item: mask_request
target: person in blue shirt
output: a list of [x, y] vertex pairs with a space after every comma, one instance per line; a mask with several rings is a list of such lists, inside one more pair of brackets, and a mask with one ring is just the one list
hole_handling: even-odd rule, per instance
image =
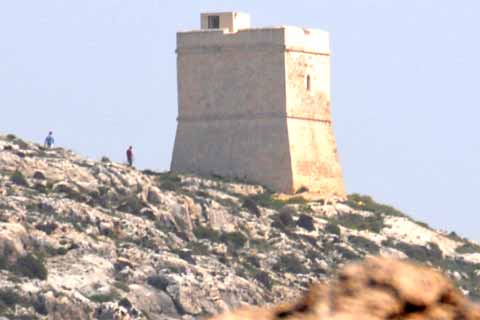
[[53, 133], [51, 130], [48, 135], [45, 139], [44, 146], [49, 148], [53, 148], [52, 147], [54, 143]]

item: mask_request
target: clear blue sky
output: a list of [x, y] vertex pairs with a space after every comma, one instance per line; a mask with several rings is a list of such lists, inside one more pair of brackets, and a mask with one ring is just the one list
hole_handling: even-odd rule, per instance
[[116, 161], [123, 161], [125, 149], [130, 144], [135, 147], [138, 167], [164, 170], [169, 167], [175, 131], [177, 110], [175, 56], [175, 34], [177, 30], [198, 28], [200, 11], [245, 11], [251, 13], [253, 26], [289, 24], [323, 29], [331, 32], [333, 53], [332, 105], [335, 123], [334, 127], [348, 191], [368, 194], [381, 201], [392, 204], [416, 218], [439, 228], [457, 231], [480, 241], [477, 230], [479, 205], [474, 201], [480, 188], [479, 107], [480, 44], [478, 34], [480, 27], [480, 0], [421, 0], [224, 1], [108, 0], [57, 1], [51, 0], [2, 0], [0, 4], [0, 132], [16, 134], [27, 139], [41, 142], [48, 131], [53, 129], [58, 144], [95, 159], [105, 155]]

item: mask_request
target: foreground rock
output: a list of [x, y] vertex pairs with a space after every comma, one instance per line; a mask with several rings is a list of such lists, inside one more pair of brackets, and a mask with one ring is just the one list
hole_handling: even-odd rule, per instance
[[403, 261], [383, 258], [369, 258], [365, 262], [349, 265], [341, 270], [337, 278], [328, 284], [318, 284], [314, 286], [298, 301], [267, 308], [246, 308], [212, 318], [211, 320], [274, 320], [278, 319], [295, 320], [359, 320], [404, 319], [419, 320], [423, 319], [454, 320], [458, 319], [471, 320], [480, 319], [480, 309], [474, 305], [445, 277], [435, 270]]

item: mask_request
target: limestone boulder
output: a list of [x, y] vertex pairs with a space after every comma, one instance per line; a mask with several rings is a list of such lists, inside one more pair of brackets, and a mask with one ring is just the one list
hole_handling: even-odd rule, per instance
[[348, 320], [352, 319], [371, 320], [391, 319], [428, 320], [438, 319], [447, 320], [463, 319], [468, 320], [475, 320], [480, 319], [480, 308], [474, 305], [444, 276], [434, 269], [405, 261], [386, 258], [370, 258], [361, 263], [352, 264], [341, 270], [337, 278], [328, 284], [316, 284], [301, 298], [294, 302], [281, 304], [273, 307], [259, 308], [244, 308], [237, 311], [211, 318], [211, 320], [271, 320], [278, 319], [301, 320]]

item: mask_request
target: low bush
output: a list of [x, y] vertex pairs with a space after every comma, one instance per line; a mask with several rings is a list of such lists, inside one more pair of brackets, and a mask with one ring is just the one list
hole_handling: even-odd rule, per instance
[[300, 213], [299, 218], [297, 221], [297, 226], [298, 226], [308, 231], [313, 231], [316, 229], [314, 223], [313, 218], [310, 216], [305, 214], [301, 214]]
[[104, 303], [114, 301], [118, 299], [119, 299], [119, 294], [115, 291], [110, 292], [112, 293], [106, 294], [95, 294], [89, 297], [88, 297], [92, 302], [99, 303]]
[[58, 227], [58, 224], [54, 222], [46, 222], [44, 223], [40, 223], [36, 225], [35, 226], [36, 229], [44, 232], [48, 235], [52, 234]]
[[38, 295], [34, 300], [33, 298], [32, 305], [33, 307], [36, 312], [44, 316], [48, 315], [48, 310], [46, 304], [46, 300], [44, 296], [42, 295]]
[[340, 236], [341, 234], [341, 230], [339, 226], [338, 225], [331, 222], [328, 222], [325, 226], [325, 232], [332, 234], [334, 234]]
[[391, 216], [396, 216], [405, 217], [406, 215], [402, 212], [391, 206], [383, 204], [380, 204], [376, 202], [369, 196], [357, 194], [348, 195], [347, 200], [345, 203], [352, 208], [359, 210], [363, 210], [375, 213], [388, 215]]
[[224, 243], [226, 244], [229, 249], [237, 250], [243, 248], [246, 242], [247, 242], [247, 238], [240, 232], [236, 231], [228, 233], [222, 233], [219, 240]]
[[13, 289], [9, 288], [0, 288], [0, 314], [3, 309], [10, 308], [22, 303], [22, 300], [20, 296]]
[[230, 250], [237, 250], [243, 248], [243, 247], [247, 241], [247, 239], [242, 233], [237, 231], [231, 232], [220, 232], [207, 227], [197, 226], [193, 231], [195, 236], [200, 239], [205, 239], [209, 240], [213, 242], [225, 243]]
[[380, 250], [380, 247], [374, 242], [364, 237], [352, 235], [348, 237], [348, 241], [354, 245], [354, 246], [364, 250], [372, 254], [378, 254]]
[[289, 272], [295, 274], [303, 274], [308, 273], [308, 271], [299, 258], [292, 254], [288, 254], [290, 255], [282, 255], [277, 262], [273, 267], [273, 269], [279, 272]]
[[78, 191], [68, 185], [63, 183], [58, 183], [60, 184], [56, 184], [53, 188], [53, 191], [57, 193], [61, 193], [65, 195], [68, 198], [72, 200], [80, 202], [84, 202], [87, 200], [85, 196]]
[[248, 210], [251, 213], [258, 217], [260, 217], [261, 213], [259, 208], [258, 207], [256, 202], [252, 198], [249, 198], [245, 199], [242, 205], [242, 208], [244, 208]]
[[383, 217], [379, 214], [375, 214], [370, 216], [364, 216], [356, 214], [348, 213], [344, 213], [337, 216], [334, 221], [341, 225], [348, 228], [358, 230], [367, 230], [372, 232], [379, 233], [383, 229], [384, 225], [384, 221]]
[[165, 172], [167, 173], [162, 173], [156, 176], [159, 184], [159, 186], [162, 190], [173, 191], [178, 191], [183, 186], [182, 181], [182, 180], [179, 176], [175, 174], [170, 172]]
[[261, 193], [247, 197], [245, 200], [249, 199], [256, 203], [256, 205], [260, 206], [277, 210], [281, 209], [286, 203], [285, 201], [278, 199], [274, 198], [273, 193], [269, 191], [263, 193]]
[[106, 163], [111, 163], [111, 160], [106, 156], [102, 156], [101, 158], [101, 162]]
[[210, 228], [199, 225], [195, 228], [194, 228], [193, 232], [196, 237], [200, 239], [207, 239], [214, 242], [218, 242], [220, 238], [220, 233], [217, 231]]
[[209, 247], [206, 245], [200, 242], [190, 242], [188, 245], [188, 247], [193, 255], [202, 256], [206, 256], [210, 255]]
[[14, 265], [12, 269], [16, 274], [30, 278], [36, 278], [42, 280], [47, 280], [48, 272], [44, 264], [43, 260], [36, 257], [31, 254], [26, 255], [18, 258]]
[[147, 283], [151, 286], [157, 289], [165, 291], [168, 286], [170, 283], [170, 281], [165, 276], [159, 275], [154, 275], [156, 276], [151, 276], [147, 278]]
[[34, 189], [39, 192], [45, 194], [49, 193], [47, 188], [44, 184], [40, 183], [35, 183], [33, 187], [33, 189]]
[[290, 197], [286, 202], [286, 204], [302, 204], [304, 205], [308, 203], [308, 201], [304, 198], [300, 196]]
[[309, 190], [307, 187], [303, 186], [299, 188], [295, 193], [298, 194], [308, 192]]
[[272, 222], [271, 226], [285, 231], [294, 227], [295, 227], [295, 222], [292, 217], [292, 216], [296, 214], [295, 210], [293, 208], [289, 207], [283, 207], [278, 213], [273, 215], [272, 218], [273, 222]]
[[142, 209], [147, 206], [146, 205], [139, 197], [133, 194], [124, 197], [117, 209], [118, 210], [130, 213], [137, 215], [140, 215]]
[[442, 252], [438, 246], [434, 243], [429, 243], [425, 246], [410, 244], [405, 242], [394, 240], [389, 238], [389, 239], [382, 241], [382, 245], [394, 248], [404, 253], [411, 259], [416, 260], [420, 262], [430, 262], [436, 264], [440, 262], [443, 258]]
[[271, 290], [272, 286], [272, 281], [268, 273], [264, 271], [260, 270], [259, 270], [254, 274], [254, 278], [266, 288], [266, 289]]
[[477, 244], [469, 242], [467, 242], [460, 246], [455, 249], [455, 252], [461, 254], [480, 253], [480, 246]]
[[11, 174], [10, 181], [20, 186], [28, 187], [28, 182], [23, 173], [17, 170], [12, 175]]
[[33, 178], [37, 180], [45, 180], [46, 178], [44, 174], [40, 171], [35, 171], [33, 175]]

